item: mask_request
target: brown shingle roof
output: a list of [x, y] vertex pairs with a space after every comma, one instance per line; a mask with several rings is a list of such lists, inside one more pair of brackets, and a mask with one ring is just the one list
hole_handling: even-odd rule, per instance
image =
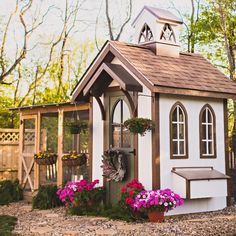
[[140, 46], [113, 41], [109, 43], [124, 57], [128, 60], [130, 64], [144, 76], [145, 76], [151, 85], [168, 87], [186, 89], [232, 94], [236, 94], [236, 83], [235, 83], [229, 79], [201, 55], [197, 54], [183, 53], [177, 58], [157, 55], [149, 49], [142, 46]]

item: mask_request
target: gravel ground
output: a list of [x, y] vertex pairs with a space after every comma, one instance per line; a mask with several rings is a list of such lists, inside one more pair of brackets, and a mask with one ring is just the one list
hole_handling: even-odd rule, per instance
[[221, 211], [205, 213], [182, 215], [184, 216], [167, 217], [164, 223], [160, 224], [146, 223], [128, 223], [120, 221], [116, 221], [101, 217], [67, 216], [64, 207], [51, 210], [32, 210], [30, 205], [21, 202], [19, 203], [15, 203], [8, 206], [0, 206], [0, 215], [3, 214], [12, 215], [18, 217], [18, 223], [15, 228], [15, 232], [23, 236], [33, 235], [54, 236], [73, 236], [114, 235], [146, 236], [159, 235], [171, 236], [178, 235], [184, 236], [197, 235], [197, 236], [236, 235], [236, 206], [229, 207]]

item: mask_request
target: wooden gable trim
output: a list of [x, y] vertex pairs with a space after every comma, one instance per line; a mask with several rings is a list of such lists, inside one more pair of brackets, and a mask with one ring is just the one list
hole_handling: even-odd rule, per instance
[[186, 89], [183, 88], [183, 89], [171, 87], [155, 86], [154, 89], [155, 92], [158, 93], [168, 94], [179, 95], [195, 96], [200, 97], [217, 98], [223, 98], [227, 99], [230, 98], [236, 100], [236, 95], [232, 94], [221, 93], [208, 91], [205, 91]]
[[109, 54], [110, 48], [110, 44], [108, 40], [104, 45], [103, 47], [92, 62], [88, 68], [83, 75], [81, 79], [75, 87], [71, 94], [72, 96], [71, 100], [74, 101], [75, 101], [77, 97], [82, 91], [90, 79], [96, 71], [99, 66], [105, 61], [107, 62], [111, 62], [115, 55]]
[[[104, 79], [101, 85], [104, 90], [110, 84], [112, 80], [113, 79], [119, 83], [119, 84], [123, 90], [130, 91], [135, 91], [142, 92], [142, 86], [120, 65], [113, 64], [107, 63], [102, 63], [102, 64], [97, 71], [90, 80], [83, 90], [83, 94], [84, 96], [88, 95], [92, 87], [96, 81], [103, 72], [106, 72], [112, 79], [108, 79], [108, 83], [107, 81], [106, 83]], [[102, 94], [98, 94], [98, 96], [100, 95]]]

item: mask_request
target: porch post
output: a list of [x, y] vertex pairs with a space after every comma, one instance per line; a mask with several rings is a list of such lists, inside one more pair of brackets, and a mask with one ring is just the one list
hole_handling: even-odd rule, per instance
[[22, 114], [20, 111], [20, 121], [19, 136], [19, 152], [18, 167], [18, 175], [19, 183], [22, 184], [22, 161], [23, 145], [23, 136], [24, 124], [22, 122]]
[[[41, 114], [39, 111], [37, 114], [36, 124], [35, 124], [36, 126], [35, 133], [36, 135], [35, 140], [36, 144], [35, 142], [36, 148], [36, 153], [39, 153], [40, 149], [40, 138], [41, 122]], [[35, 162], [34, 163], [34, 190], [37, 190], [39, 187], [40, 171], [39, 165]]]
[[63, 131], [64, 111], [63, 109], [59, 109], [58, 112], [58, 152], [57, 169], [57, 186], [62, 186], [63, 182], [63, 173], [62, 162], [62, 158], [61, 160], [63, 153]]

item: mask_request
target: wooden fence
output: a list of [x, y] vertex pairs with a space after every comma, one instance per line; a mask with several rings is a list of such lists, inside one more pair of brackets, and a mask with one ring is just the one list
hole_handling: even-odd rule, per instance
[[18, 173], [18, 167], [19, 147], [19, 130], [17, 129], [0, 129], [0, 180], [10, 179], [12, 180], [17, 179]]

